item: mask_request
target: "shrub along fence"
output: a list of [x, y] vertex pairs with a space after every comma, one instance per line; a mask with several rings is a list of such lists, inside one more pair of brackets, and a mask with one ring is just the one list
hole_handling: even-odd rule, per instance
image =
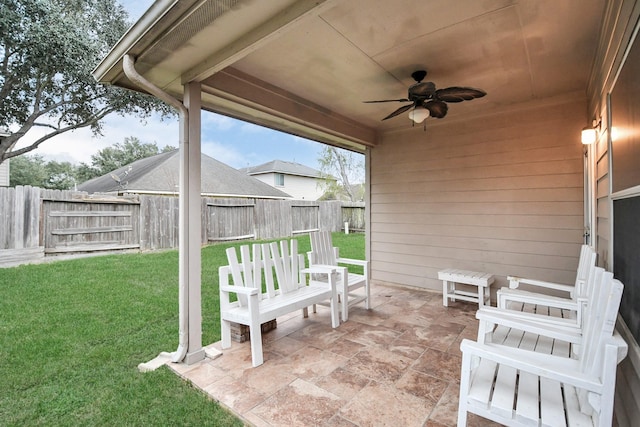
[[[13, 188], [0, 188], [0, 266], [13, 265], [49, 256], [109, 251], [138, 250], [142, 251], [178, 247], [179, 206], [177, 197], [165, 196], [132, 195], [128, 196], [92, 195], [80, 192], [49, 190], [26, 186]], [[202, 217], [202, 244], [231, 240], [276, 238], [293, 236], [315, 230], [340, 231], [347, 221], [351, 230], [364, 230], [364, 204], [347, 204], [337, 201], [317, 201], [226, 198], [203, 198], [201, 203]]]

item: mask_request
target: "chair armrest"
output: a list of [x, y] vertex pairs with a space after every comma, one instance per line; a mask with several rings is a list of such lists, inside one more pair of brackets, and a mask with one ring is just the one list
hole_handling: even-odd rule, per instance
[[603, 384], [598, 377], [589, 376], [579, 371], [579, 360], [534, 352], [517, 348], [490, 344], [481, 344], [464, 338], [460, 347], [464, 357], [475, 356], [539, 376], [547, 378], [600, 394], [603, 389]]
[[368, 263], [368, 261], [348, 258], [336, 258], [338, 263], [355, 265], [366, 267]]
[[[582, 331], [576, 327], [574, 322], [560, 322], [564, 319], [558, 319], [553, 323], [548, 321], [544, 321], [548, 316], [519, 312], [502, 310], [494, 307], [485, 307], [477, 310], [476, 317], [480, 322], [503, 326], [536, 334], [577, 344], [581, 343], [582, 339]], [[489, 328], [481, 328], [481, 330], [489, 330]]]
[[220, 288], [219, 288], [221, 292], [232, 293], [250, 296], [259, 294], [258, 293], [258, 289], [256, 288], [248, 288], [240, 286], [220, 286]]
[[300, 270], [301, 273], [308, 274], [331, 274], [337, 271], [339, 267], [328, 265], [318, 264], [314, 264], [306, 268]]
[[507, 276], [507, 280], [509, 281], [509, 287], [513, 289], [518, 288], [520, 284], [526, 284], [540, 287], [562, 291], [567, 292], [571, 294], [575, 291], [575, 286], [571, 285], [564, 284], [544, 281], [524, 278], [516, 276]]
[[497, 292], [497, 296], [500, 308], [506, 308], [506, 301], [514, 301], [539, 305], [556, 308], [576, 311], [579, 307], [577, 300], [532, 292], [518, 289], [506, 288], [502, 288]]

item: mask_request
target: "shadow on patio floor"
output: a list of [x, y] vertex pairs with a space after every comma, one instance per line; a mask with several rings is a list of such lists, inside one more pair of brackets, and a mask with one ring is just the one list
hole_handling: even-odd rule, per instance
[[[349, 320], [336, 329], [330, 327], [329, 309], [320, 307], [306, 319], [299, 313], [279, 318], [277, 328], [263, 335], [265, 364], [252, 369], [250, 343], [235, 343], [218, 358], [191, 365], [169, 364], [170, 368], [231, 410], [249, 424], [257, 426], [452, 426], [456, 424], [461, 359], [459, 345], [463, 338], [475, 339], [477, 334], [476, 304], [457, 302], [443, 308], [441, 293], [381, 285], [372, 285], [372, 310], [367, 311], [362, 304], [350, 309]], [[496, 424], [470, 414], [469, 426], [487, 426]], [[220, 349], [220, 343], [214, 343], [213, 347]]]

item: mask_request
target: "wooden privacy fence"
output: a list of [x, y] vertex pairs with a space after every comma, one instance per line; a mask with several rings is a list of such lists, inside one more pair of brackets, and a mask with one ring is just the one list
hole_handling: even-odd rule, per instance
[[[124, 250], [151, 250], [178, 247], [179, 206], [177, 197], [136, 195], [118, 197], [107, 195], [91, 195], [81, 192], [47, 190], [26, 186], [13, 188], [0, 188], [0, 266], [13, 265], [47, 255], [54, 255]], [[247, 239], [266, 239], [293, 236], [315, 230], [340, 231], [347, 221], [351, 230], [365, 230], [364, 204], [344, 204], [338, 201], [310, 201], [288, 200], [202, 198], [202, 243]]]
[[[288, 200], [246, 199], [211, 199], [207, 198], [202, 201], [206, 210], [203, 216], [203, 229], [208, 233], [202, 243], [246, 239], [263, 239], [276, 238], [306, 233], [313, 230], [320, 230], [339, 231], [343, 225], [343, 211], [342, 202], [336, 201], [317, 202], [313, 201]], [[364, 210], [364, 204], [359, 208]], [[364, 223], [360, 227], [364, 229]]]
[[100, 200], [95, 201], [79, 200], [57, 200], [43, 199], [41, 216], [43, 226], [41, 235], [44, 239], [44, 254], [53, 254], [119, 250], [140, 248], [140, 205], [138, 201], [125, 199], [116, 201]]

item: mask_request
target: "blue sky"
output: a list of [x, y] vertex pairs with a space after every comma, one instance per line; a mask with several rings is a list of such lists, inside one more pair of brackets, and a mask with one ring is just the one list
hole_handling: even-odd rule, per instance
[[[323, 146], [319, 143], [254, 125], [216, 114], [203, 112], [202, 121], [202, 152], [235, 168], [258, 165], [276, 159], [300, 163], [318, 169], [318, 158]], [[125, 137], [137, 137], [142, 143], [156, 143], [160, 148], [169, 145], [178, 147], [178, 123], [177, 118], [162, 122], [156, 116], [143, 123], [133, 117], [121, 117], [117, 115], [111, 115], [105, 120], [104, 137], [94, 138], [89, 130], [83, 129], [59, 135], [42, 144], [33, 154], [40, 154], [50, 160], [91, 163], [91, 155], [108, 146], [123, 142]], [[153, 2], [152, 0], [119, 0], [129, 13], [132, 21], [137, 20]], [[33, 141], [41, 134], [42, 130], [36, 129], [24, 138]]]

